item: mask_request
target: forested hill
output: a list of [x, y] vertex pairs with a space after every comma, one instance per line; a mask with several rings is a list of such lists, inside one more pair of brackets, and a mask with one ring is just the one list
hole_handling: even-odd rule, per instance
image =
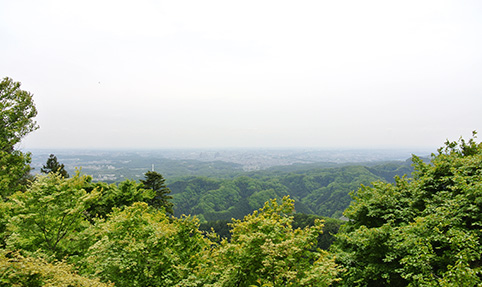
[[393, 182], [394, 176], [410, 175], [413, 170], [410, 159], [404, 162], [391, 162], [367, 165], [352, 165], [323, 168], [317, 168], [307, 165], [297, 165], [271, 168], [263, 171], [249, 173], [233, 179], [218, 179], [203, 177], [191, 177], [172, 181], [168, 185], [172, 192], [175, 216], [186, 214], [196, 215], [202, 220], [209, 221], [236, 218], [241, 218], [255, 210], [261, 208], [266, 201], [273, 198], [281, 199], [284, 195], [290, 195], [295, 201], [295, 208], [297, 212], [339, 218], [351, 201], [350, 192], [358, 190], [361, 184], [368, 185], [372, 182], [377, 181]]

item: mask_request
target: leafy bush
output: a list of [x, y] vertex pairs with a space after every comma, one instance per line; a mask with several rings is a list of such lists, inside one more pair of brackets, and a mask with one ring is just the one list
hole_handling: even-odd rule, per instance
[[68, 287], [100, 287], [115, 286], [111, 283], [102, 283], [97, 279], [92, 279], [81, 276], [74, 272], [72, 266], [62, 262], [50, 263], [41, 258], [25, 257], [16, 252], [7, 252], [4, 250], [0, 250], [0, 286], [11, 287], [19, 287], [24, 286], [29, 287], [44, 286], [59, 287], [63, 286]]

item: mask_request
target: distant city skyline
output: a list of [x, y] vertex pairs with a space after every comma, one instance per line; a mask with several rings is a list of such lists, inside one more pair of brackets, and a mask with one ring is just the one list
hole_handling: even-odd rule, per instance
[[0, 2], [0, 35], [4, 44], [0, 46], [0, 77], [9, 77], [22, 83], [22, 88], [34, 94], [40, 129], [27, 136], [19, 146], [24, 150], [39, 148], [116, 149], [212, 148], [256, 148], [429, 149], [434, 151], [448, 139], [470, 138], [473, 130], [482, 131], [482, 9], [482, 2], [478, 1], [290, 1], [92, 1], [26, 1]]

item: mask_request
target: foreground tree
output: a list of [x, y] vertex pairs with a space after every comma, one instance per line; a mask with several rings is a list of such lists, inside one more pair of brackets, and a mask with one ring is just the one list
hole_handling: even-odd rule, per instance
[[21, 151], [15, 150], [8, 152], [0, 150], [0, 200], [6, 200], [7, 197], [17, 191], [24, 191], [27, 187], [31, 178], [30, 176], [31, 166], [30, 168], [31, 157], [29, 153], [22, 153]]
[[7, 151], [11, 151], [13, 148], [24, 136], [38, 128], [37, 123], [32, 119], [38, 114], [34, 105], [32, 95], [28, 92], [20, 89], [21, 83], [15, 82], [9, 78], [4, 78], [0, 83], [0, 110], [1, 114], [0, 121], [0, 136], [2, 140], [0, 148]]
[[166, 212], [170, 214], [174, 214], [173, 209], [173, 203], [169, 201], [173, 197], [169, 196], [170, 190], [165, 184], [165, 180], [161, 174], [154, 171], [149, 171], [145, 173], [145, 179], [141, 180], [141, 182], [145, 188], [153, 190], [155, 194], [154, 198], [149, 201], [148, 200], [148, 204], [158, 209], [162, 207]]
[[82, 287], [111, 287], [115, 284], [100, 283], [98, 279], [92, 279], [81, 276], [74, 272], [73, 267], [63, 262], [50, 263], [45, 260], [40, 258], [28, 257], [23, 256], [17, 252], [13, 252], [0, 250], [0, 286], [59, 286]]
[[302, 229], [292, 229], [294, 206], [293, 201], [286, 196], [280, 205], [275, 199], [265, 203], [264, 207], [241, 220], [233, 220], [231, 241], [223, 240], [212, 256], [214, 261], [208, 276], [213, 282], [204, 286], [328, 286], [337, 281], [337, 276], [341, 269], [334, 263], [334, 259], [325, 251], [315, 249], [318, 236], [322, 231], [323, 225], [321, 221], [316, 221], [313, 226]]
[[67, 255], [74, 255], [78, 249], [78, 245], [84, 242], [77, 236], [90, 225], [85, 217], [85, 210], [100, 196], [96, 189], [88, 194], [85, 190], [92, 178], [77, 174], [69, 179], [64, 179], [58, 174], [51, 174], [43, 176], [39, 176], [29, 189], [25, 192], [18, 192], [11, 196], [6, 204], [10, 207], [12, 215], [7, 224], [7, 249], [14, 250], [20, 249], [29, 252], [39, 252], [60, 259]]
[[348, 269], [343, 282], [347, 286], [481, 286], [482, 279], [482, 145], [471, 138], [468, 142], [462, 139], [458, 142], [448, 142], [433, 155], [430, 163], [426, 163], [414, 156], [415, 171], [413, 179], [397, 178], [395, 184], [374, 183], [372, 187], [362, 187], [354, 196], [354, 200], [344, 214], [351, 220], [342, 227], [334, 247], [340, 263]]
[[45, 174], [53, 173], [57, 173], [61, 175], [64, 178], [68, 178], [69, 176], [68, 172], [65, 169], [65, 168], [64, 164], [60, 164], [57, 159], [57, 158], [54, 154], [50, 154], [49, 158], [47, 160], [46, 164], [41, 168], [41, 172]]
[[91, 246], [84, 261], [84, 272], [98, 277], [105, 281], [112, 281], [118, 286], [198, 286], [199, 280], [194, 276], [193, 271], [200, 266], [204, 251], [210, 246], [210, 242], [204, 237], [198, 229], [198, 221], [194, 218], [188, 217], [180, 219], [169, 218], [163, 210], [154, 209], [143, 202], [138, 202], [123, 209], [115, 208], [106, 220], [99, 220], [91, 233], [99, 240]]
[[4, 198], [18, 190], [25, 190], [27, 183], [28, 175], [31, 169], [29, 165], [31, 160], [30, 154], [21, 152], [15, 149], [15, 145], [19, 143], [24, 136], [38, 128], [38, 124], [32, 119], [36, 116], [37, 112], [33, 102], [32, 95], [28, 92], [20, 89], [21, 84], [9, 78], [4, 78], [0, 83], [0, 167], [0, 196]]

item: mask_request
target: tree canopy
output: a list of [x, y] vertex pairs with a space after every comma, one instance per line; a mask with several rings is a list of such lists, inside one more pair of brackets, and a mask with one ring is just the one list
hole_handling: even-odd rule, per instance
[[96, 189], [88, 193], [85, 188], [90, 180], [89, 176], [82, 176], [78, 173], [70, 179], [64, 179], [60, 174], [53, 173], [43, 176], [38, 176], [30, 188], [24, 192], [18, 192], [11, 196], [9, 202], [5, 203], [9, 205], [12, 215], [8, 221], [7, 228], [8, 236], [7, 247], [13, 250], [18, 249], [34, 252], [40, 249], [44, 253], [59, 259], [68, 254], [73, 254], [76, 248], [73, 244], [79, 243], [76, 236], [88, 226], [85, 216], [85, 210], [101, 195]]
[[89, 249], [83, 261], [83, 271], [95, 275], [106, 281], [116, 282], [116, 286], [197, 286], [179, 284], [184, 280], [186, 280], [201, 263], [203, 253], [210, 245], [209, 241], [204, 237], [198, 229], [198, 222], [195, 218], [187, 217], [180, 219], [169, 218], [164, 212], [149, 206], [145, 203], [138, 202], [123, 209], [115, 208], [105, 221], [99, 221], [93, 226], [91, 236], [95, 238], [95, 243]]
[[292, 225], [294, 208], [294, 201], [288, 197], [283, 197], [281, 204], [274, 199], [265, 203], [264, 207], [246, 216], [241, 220], [233, 220], [231, 241], [223, 240], [212, 256], [215, 265], [210, 275], [217, 282], [209, 286], [328, 286], [337, 280], [338, 273], [342, 270], [335, 263], [333, 258], [326, 252], [315, 248], [318, 236], [322, 232], [323, 224], [320, 220], [315, 221], [314, 225], [303, 229], [293, 229]]
[[114, 283], [101, 283], [98, 278], [92, 279], [79, 275], [74, 271], [72, 266], [63, 262], [58, 262], [52, 263], [42, 258], [28, 257], [23, 256], [17, 252], [13, 252], [4, 250], [0, 250], [0, 286], [58, 286], [81, 287], [113, 287]]
[[433, 154], [429, 164], [414, 156], [415, 171], [412, 178], [397, 178], [394, 184], [378, 182], [371, 187], [363, 187], [353, 194], [354, 200], [344, 214], [351, 220], [342, 227], [334, 246], [339, 262], [348, 269], [343, 282], [347, 286], [359, 285], [365, 286], [481, 286], [482, 280], [482, 143], [476, 143], [474, 137], [468, 141], [461, 139], [457, 142], [446, 142], [444, 147], [440, 148], [437, 154]]
[[37, 115], [37, 111], [35, 107], [31, 93], [20, 89], [21, 83], [19, 82], [15, 82], [6, 76], [0, 83], [0, 139], [0, 150], [10, 152], [13, 148], [24, 136], [38, 128], [37, 123], [32, 119]]
[[7, 77], [0, 82], [0, 180], [0, 196], [4, 199], [9, 195], [19, 190], [25, 190], [30, 170], [30, 154], [15, 150], [15, 145], [19, 143], [24, 136], [38, 128], [37, 124], [33, 119], [37, 113], [32, 96], [29, 92], [20, 89], [21, 84]]

